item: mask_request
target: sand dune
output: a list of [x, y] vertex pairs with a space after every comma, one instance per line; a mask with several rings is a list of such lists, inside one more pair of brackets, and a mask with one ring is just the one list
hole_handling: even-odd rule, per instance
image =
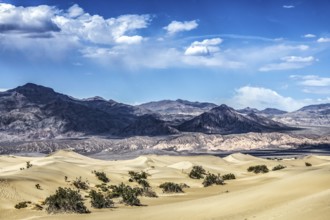
[[[131, 160], [111, 161], [105, 161], [93, 159], [68, 151], [60, 151], [45, 157], [32, 157], [0, 156], [0, 219], [123, 219], [191, 219], [327, 219], [330, 214], [330, 157], [322, 156], [309, 156], [291, 160], [268, 160], [242, 154], [233, 154], [223, 158], [211, 156], [192, 156], [188, 157], [176, 156], [159, 156], [153, 155], [141, 156]], [[73, 188], [71, 181], [81, 176], [83, 180], [88, 180], [91, 187], [101, 183], [92, 172], [93, 170], [104, 171], [111, 180], [110, 184], [118, 184], [122, 182], [132, 185], [128, 180], [128, 170], [138, 171], [143, 170], [150, 174], [148, 180], [159, 197], [155, 198], [141, 197], [141, 202], [146, 206], [138, 207], [131, 207], [116, 203], [116, 208], [108, 209], [92, 209], [88, 200], [85, 201], [86, 206], [91, 210], [92, 214], [64, 214], [50, 215], [45, 211], [33, 210], [34, 204], [40, 204], [48, 196], [54, 193], [59, 186]], [[202, 165], [208, 172], [225, 174], [234, 173], [238, 179], [226, 181], [226, 185], [203, 188], [202, 180], [189, 179], [188, 174], [193, 165]], [[158, 185], [167, 181], [188, 184], [191, 188], [185, 189], [185, 193], [175, 194], [164, 194]], [[286, 166], [285, 169], [264, 174], [254, 174], [246, 171], [250, 165], [266, 164], [269, 169], [279, 164]], [[13, 207], [20, 201], [32, 201], [31, 205], [26, 208], [18, 210]], [[22, 170], [28, 160], [33, 165], [31, 168]], [[37, 183], [41, 185], [41, 190], [34, 188]], [[311, 163], [312, 167], [306, 167], [305, 162]], [[67, 176], [69, 181], [65, 181], [64, 176]], [[82, 191], [83, 196], [88, 193]]]

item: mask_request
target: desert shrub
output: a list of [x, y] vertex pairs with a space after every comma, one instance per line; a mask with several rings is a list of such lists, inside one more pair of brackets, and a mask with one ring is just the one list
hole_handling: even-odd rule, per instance
[[43, 210], [43, 207], [41, 205], [37, 204], [35, 204], [33, 208], [33, 210], [38, 210], [39, 211]]
[[193, 167], [189, 174], [189, 177], [193, 179], [202, 179], [206, 173], [206, 172], [202, 166], [193, 166]]
[[180, 183], [182, 184], [179, 184], [182, 189], [185, 188], [190, 188], [190, 186], [185, 183]]
[[312, 164], [308, 162], [305, 162], [305, 166], [310, 167], [308, 166], [312, 166]]
[[166, 182], [162, 184], [158, 187], [162, 188], [162, 189], [164, 193], [182, 193], [184, 192], [181, 186], [178, 184], [171, 182]]
[[136, 182], [144, 188], [146, 188], [150, 187], [150, 185], [148, 181], [144, 179], [140, 179]]
[[40, 184], [36, 184], [35, 187], [40, 190], [41, 188]]
[[253, 172], [257, 174], [258, 173], [265, 173], [269, 172], [269, 170], [266, 165], [257, 165], [255, 166], [251, 166], [246, 170], [249, 172]]
[[229, 180], [236, 179], [236, 176], [234, 174], [230, 173], [228, 174], [226, 174], [222, 176], [222, 179], [225, 180]]
[[15, 206], [16, 209], [26, 208], [28, 205], [29, 204], [31, 204], [31, 201], [22, 201], [24, 202], [20, 202], [17, 204]]
[[155, 192], [149, 187], [145, 187], [147, 188], [143, 188], [143, 194], [142, 195], [146, 197], [158, 198], [156, 197], [158, 197], [156, 193], [157, 192]]
[[145, 171], [141, 171], [140, 173], [133, 171], [129, 171], [128, 173], [130, 177], [130, 182], [136, 181], [134, 182], [136, 182], [141, 179], [147, 179], [148, 175]]
[[27, 161], [26, 164], [26, 168], [28, 169], [32, 167], [33, 165], [29, 162], [31, 161]]
[[122, 183], [117, 186], [111, 186], [112, 191], [109, 195], [109, 198], [113, 198], [122, 197], [122, 202], [128, 205], [134, 206], [138, 206], [141, 205], [140, 201], [137, 197], [143, 193], [143, 189], [137, 187], [133, 188], [129, 186]]
[[278, 165], [274, 167], [273, 167], [272, 171], [275, 171], [280, 170], [285, 168], [287, 167], [282, 165]]
[[100, 189], [104, 192], [110, 191], [109, 190], [107, 186], [102, 184], [103, 185], [99, 185], [99, 184], [94, 187], [96, 187]]
[[113, 207], [113, 203], [114, 204], [109, 195], [105, 196], [102, 193], [98, 192], [94, 191], [96, 190], [91, 190], [89, 194], [89, 196], [91, 199], [91, 203], [92, 207], [100, 209], [103, 208], [108, 208]]
[[78, 189], [87, 190], [89, 188], [88, 183], [87, 181], [82, 181], [82, 179], [80, 176], [79, 178], [75, 178], [77, 179], [73, 181], [73, 185]]
[[79, 193], [69, 188], [65, 188], [59, 187], [54, 194], [46, 198], [44, 204], [46, 205], [46, 209], [48, 213], [70, 212], [79, 213], [89, 213], [89, 211], [86, 207], [83, 202], [83, 199]]
[[229, 173], [222, 176], [223, 181], [224, 180], [229, 180], [236, 179], [236, 177], [233, 173]]
[[146, 180], [148, 176], [148, 174], [146, 172], [142, 171], [140, 173], [133, 171], [129, 171], [128, 173], [130, 177], [129, 180], [129, 182], [136, 182], [144, 188], [146, 187], [150, 187], [150, 185], [148, 181]]
[[105, 183], [106, 183], [110, 182], [110, 180], [106, 175], [104, 172], [94, 171], [96, 170], [92, 171], [92, 173], [94, 173], [99, 180]]
[[220, 175], [221, 174], [216, 175], [211, 173], [208, 173], [205, 177], [203, 183], [202, 183], [204, 187], [206, 187], [210, 186], [214, 184], [219, 185], [224, 185], [224, 182]]

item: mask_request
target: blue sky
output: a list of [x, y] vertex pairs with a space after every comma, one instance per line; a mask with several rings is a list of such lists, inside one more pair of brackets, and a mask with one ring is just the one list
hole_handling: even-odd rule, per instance
[[51, 87], [60, 92], [79, 98], [98, 96], [130, 104], [135, 104], [164, 99], [185, 99], [193, 101], [206, 101], [218, 104], [225, 103], [236, 108], [243, 108], [247, 106], [259, 108], [274, 107], [290, 111], [295, 110], [305, 105], [330, 102], [330, 2], [322, 0], [231, 0], [188, 0], [182, 1], [166, 0], [76, 1], [48, 0], [22, 1], [0, 1], [0, 91], [31, 82]]

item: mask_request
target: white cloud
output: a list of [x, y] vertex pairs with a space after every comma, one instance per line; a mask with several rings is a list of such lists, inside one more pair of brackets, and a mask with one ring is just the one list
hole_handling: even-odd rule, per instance
[[277, 92], [267, 88], [259, 87], [244, 86], [236, 90], [234, 97], [227, 103], [237, 108], [254, 107], [252, 108], [262, 109], [270, 107], [270, 106], [276, 108], [288, 111], [293, 111], [298, 109], [304, 106], [317, 103], [323, 103], [329, 101], [329, 99], [310, 99], [296, 100], [290, 97], [286, 97], [279, 94]]
[[325, 87], [329, 86], [330, 88], [330, 78], [328, 77], [322, 77], [315, 75], [304, 75], [306, 76], [298, 75], [292, 75], [291, 78], [300, 80], [299, 84], [301, 85], [313, 87]]
[[302, 37], [307, 38], [315, 38], [317, 36], [313, 34], [306, 34]]
[[272, 71], [281, 70], [298, 69], [303, 68], [310, 65], [316, 61], [316, 59], [312, 56], [305, 57], [293, 56], [285, 56], [287, 57], [282, 57], [281, 60], [282, 62], [277, 63], [273, 63], [265, 65], [258, 69], [262, 72]]
[[287, 9], [291, 9], [296, 7], [293, 5], [283, 5], [283, 8]]
[[79, 17], [80, 16], [84, 14], [84, 10], [76, 4], [75, 4], [69, 8], [68, 11], [68, 17], [73, 18]]
[[210, 55], [220, 51], [220, 48], [217, 46], [222, 43], [223, 40], [219, 38], [214, 38], [212, 39], [206, 39], [202, 41], [197, 41], [193, 42], [187, 49], [186, 48], [185, 55], [192, 55], [197, 56]]
[[81, 41], [87, 41], [96, 44], [109, 44], [109, 45], [118, 43], [123, 44], [136, 44], [141, 43], [143, 37], [135, 33], [138, 29], [147, 28], [152, 17], [148, 15], [138, 15], [134, 14], [124, 15], [114, 18], [105, 18], [99, 15], [90, 15], [89, 13], [85, 13], [83, 9], [76, 4], [72, 6], [66, 11], [60, 10], [55, 7], [45, 5], [26, 7], [19, 6], [19, 7], [9, 4], [0, 3], [0, 33], [15, 35], [32, 38], [47, 38], [63, 36], [66, 36], [71, 39], [73, 36]]
[[318, 39], [317, 42], [321, 43], [325, 43], [330, 42], [330, 38], [324, 38], [322, 37]]
[[110, 44], [121, 43], [134, 44], [142, 42], [143, 37], [138, 35], [129, 36], [128, 33], [133, 32], [139, 29], [146, 28], [149, 24], [150, 19], [151, 19], [149, 15], [123, 15], [116, 18], [111, 18], [105, 19], [101, 16], [97, 15], [92, 16], [86, 13], [76, 18], [67, 17], [62, 15], [56, 16], [53, 21], [62, 29], [61, 33], [69, 35], [75, 35], [83, 40], [89, 41], [96, 44]]
[[198, 24], [196, 20], [191, 20], [193, 21], [186, 21], [182, 22], [178, 21], [172, 21], [168, 26], [164, 27], [165, 31], [166, 29], [169, 35], [173, 35], [179, 32], [185, 31], [189, 31], [194, 29], [198, 27]]
[[121, 36], [114, 40], [118, 43], [121, 44], [137, 44], [142, 42], [143, 38], [144, 37], [137, 35], [133, 35], [135, 36]]
[[280, 59], [282, 60], [289, 63], [309, 63], [314, 61], [316, 59], [312, 56], [305, 57], [291, 56], [286, 56], [288, 57], [284, 57]]
[[56, 31], [56, 32], [60, 31], [59, 27], [54, 23], [52, 19], [59, 11], [54, 7], [43, 5], [32, 7], [17, 7], [13, 5], [4, 3], [0, 3], [0, 33], [42, 33], [52, 31]]

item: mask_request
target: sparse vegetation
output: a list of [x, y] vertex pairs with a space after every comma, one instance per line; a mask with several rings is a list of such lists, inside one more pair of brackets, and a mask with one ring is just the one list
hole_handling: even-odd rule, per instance
[[28, 169], [32, 167], [33, 165], [29, 162], [31, 161], [27, 161], [26, 164], [26, 168]]
[[94, 186], [100, 189], [100, 190], [104, 192], [108, 192], [109, 190], [107, 186], [102, 184], [101, 184]]
[[140, 181], [139, 179], [137, 183], [143, 187], [144, 188], [149, 188], [150, 186], [149, 182], [145, 179], [140, 179]]
[[236, 179], [236, 176], [234, 174], [230, 173], [228, 174], [226, 174], [222, 176], [222, 178], [225, 182], [225, 180], [229, 180]]
[[92, 207], [100, 209], [103, 208], [109, 208], [113, 207], [113, 203], [114, 204], [109, 195], [105, 196], [102, 193], [98, 192], [94, 191], [96, 190], [91, 190], [89, 194], [89, 196], [91, 199], [91, 203]]
[[134, 171], [130, 171], [127, 173], [131, 176], [130, 177], [129, 181], [132, 182], [134, 181], [137, 182], [142, 179], [147, 179], [148, 175], [145, 171], [141, 171], [140, 173]]
[[75, 178], [77, 179], [73, 181], [73, 185], [78, 189], [87, 190], [89, 188], [87, 180], [86, 181], [82, 181], [82, 179], [80, 176], [79, 178]]
[[145, 188], [143, 190], [143, 196], [148, 197], [157, 198], [158, 197], [156, 193], [149, 187]]
[[128, 173], [130, 177], [129, 180], [129, 182], [136, 182], [144, 188], [149, 188], [150, 186], [149, 182], [146, 180], [148, 176], [148, 174], [146, 172], [142, 171], [140, 173], [133, 171], [129, 171]]
[[312, 164], [308, 162], [305, 162], [305, 166], [309, 167], [313, 165]]
[[257, 165], [255, 166], [251, 166], [246, 170], [249, 172], [253, 172], [257, 174], [260, 173], [265, 173], [269, 172], [269, 170], [266, 165]]
[[185, 188], [190, 188], [190, 186], [185, 183], [181, 183], [180, 186], [182, 189]]
[[141, 205], [140, 201], [137, 197], [140, 195], [142, 195], [143, 191], [142, 189], [137, 187], [135, 188], [133, 188], [123, 183], [119, 184], [121, 185], [115, 186], [111, 186], [112, 190], [113, 191], [109, 194], [109, 198], [110, 198], [122, 197], [122, 202], [128, 205], [133, 206], [137, 206]]
[[204, 176], [206, 173], [205, 169], [201, 166], [193, 166], [193, 167], [189, 174], [189, 177], [193, 179], [200, 179], [204, 178]]
[[285, 168], [287, 167], [282, 165], [278, 165], [274, 167], [273, 167], [272, 171], [275, 171], [280, 170]]
[[105, 183], [106, 183], [110, 182], [110, 180], [106, 175], [104, 172], [94, 171], [96, 170], [92, 171], [92, 173], [94, 173], [100, 181], [101, 181]]
[[40, 184], [36, 184], [35, 187], [39, 190], [41, 190], [41, 188]]
[[28, 205], [29, 204], [31, 204], [31, 201], [22, 201], [24, 202], [20, 202], [17, 204], [15, 206], [16, 209], [26, 208]]
[[162, 188], [162, 189], [164, 193], [182, 193], [184, 192], [181, 186], [178, 184], [171, 182], [166, 182], [162, 184], [158, 187]]
[[221, 174], [216, 175], [211, 173], [208, 173], [205, 177], [203, 183], [202, 183], [204, 187], [206, 187], [210, 186], [214, 184], [219, 185], [224, 185], [224, 182], [221, 176], [219, 175]]
[[44, 203], [46, 206], [47, 213], [73, 212], [76, 213], [88, 213], [90, 212], [86, 207], [83, 202], [83, 198], [81, 196], [78, 191], [75, 191], [69, 188], [65, 188], [59, 187], [56, 191], [56, 193], [46, 198]]

